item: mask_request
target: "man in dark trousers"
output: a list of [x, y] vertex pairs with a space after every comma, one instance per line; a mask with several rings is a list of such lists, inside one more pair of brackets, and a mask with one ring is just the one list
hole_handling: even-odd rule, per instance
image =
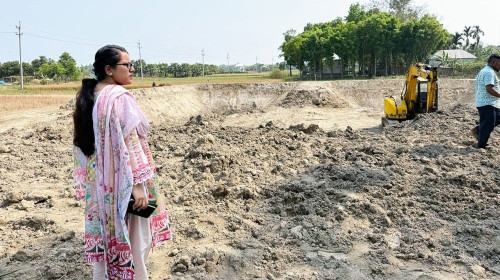
[[478, 74], [476, 78], [475, 91], [475, 103], [479, 113], [479, 125], [470, 130], [478, 142], [476, 147], [480, 148], [486, 148], [488, 140], [493, 129], [500, 124], [500, 91], [498, 78], [496, 74], [500, 69], [500, 55], [496, 54], [491, 54], [488, 60], [488, 63]]

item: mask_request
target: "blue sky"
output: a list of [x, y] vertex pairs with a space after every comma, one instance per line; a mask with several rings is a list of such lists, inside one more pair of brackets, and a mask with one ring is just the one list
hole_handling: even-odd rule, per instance
[[[19, 59], [18, 38], [15, 27], [21, 20], [23, 61], [30, 62], [41, 55], [57, 60], [60, 55], [65, 51], [75, 58], [79, 65], [91, 64], [96, 51], [100, 46], [110, 43], [118, 44], [127, 48], [133, 60], [139, 58], [138, 41], [142, 44], [141, 55], [147, 63], [163, 63], [182, 62], [193, 63], [202, 62], [201, 50], [204, 49], [206, 64], [227, 64], [227, 55], [231, 64], [240, 63], [248, 65], [258, 62], [267, 64], [282, 61], [278, 48], [283, 40], [283, 33], [289, 29], [294, 29], [301, 32], [306, 24], [329, 21], [338, 17], [345, 17], [351, 4], [356, 3], [367, 4], [369, 0], [350, 1], [316, 0], [260, 0], [164, 1], [156, 0], [140, 1], [120, 0], [101, 1], [93, 0], [79, 1], [47, 0], [43, 1], [11, 0], [0, 0], [1, 13], [0, 20], [0, 63]], [[415, 5], [427, 5], [427, 12], [435, 15], [449, 32], [462, 31], [465, 25], [478, 25], [486, 32], [482, 40], [489, 44], [500, 45], [500, 21], [497, 14], [500, 9], [500, 0], [478, 0], [464, 5], [462, 1], [450, 0], [413, 0]]]

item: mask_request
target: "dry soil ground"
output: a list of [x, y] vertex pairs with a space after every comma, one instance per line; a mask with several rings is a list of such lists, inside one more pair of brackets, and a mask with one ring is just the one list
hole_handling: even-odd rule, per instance
[[[157, 163], [163, 192], [167, 199], [176, 240], [153, 250], [148, 263], [151, 279], [489, 279], [500, 279], [500, 154], [500, 134], [493, 133], [489, 150], [476, 150], [469, 131], [478, 118], [473, 103], [473, 80], [442, 80], [440, 84], [440, 111], [388, 128], [380, 127], [383, 97], [390, 94], [400, 95], [403, 80], [389, 80], [258, 84], [216, 84], [175, 86], [135, 90], [136, 97], [151, 121], [150, 144]], [[72, 188], [71, 123], [72, 102], [30, 110], [1, 112], [0, 117], [0, 279], [91, 279], [91, 268], [83, 261], [83, 202], [75, 202]]]

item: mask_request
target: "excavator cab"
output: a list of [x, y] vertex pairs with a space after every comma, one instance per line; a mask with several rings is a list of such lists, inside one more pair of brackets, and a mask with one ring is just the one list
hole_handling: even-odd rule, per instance
[[384, 126], [401, 122], [401, 121], [414, 119], [418, 114], [438, 111], [438, 105], [437, 68], [424, 64], [418, 63], [418, 64], [410, 66], [406, 76], [405, 86], [400, 97], [388, 96], [384, 98], [384, 111], [385, 115], [382, 119], [382, 123]]

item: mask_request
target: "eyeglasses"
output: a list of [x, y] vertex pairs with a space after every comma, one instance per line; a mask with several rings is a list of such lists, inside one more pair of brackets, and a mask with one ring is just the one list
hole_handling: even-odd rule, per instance
[[114, 65], [122, 65], [127, 67], [129, 69], [127, 70], [131, 70], [131, 68], [135, 68], [134, 67], [132, 63], [118, 63]]

